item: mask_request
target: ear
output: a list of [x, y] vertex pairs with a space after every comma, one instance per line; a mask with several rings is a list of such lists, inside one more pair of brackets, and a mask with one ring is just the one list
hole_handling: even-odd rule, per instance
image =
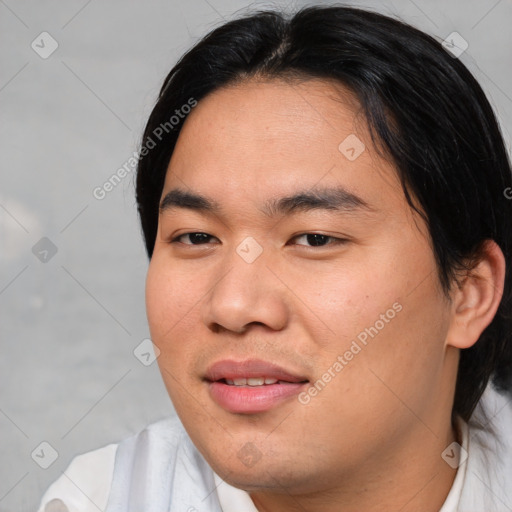
[[477, 265], [465, 275], [452, 292], [452, 317], [446, 340], [447, 345], [462, 349], [468, 348], [475, 344], [484, 330], [492, 321], [498, 309], [503, 294], [506, 264], [504, 256], [498, 245], [492, 240], [486, 240], [483, 244]]

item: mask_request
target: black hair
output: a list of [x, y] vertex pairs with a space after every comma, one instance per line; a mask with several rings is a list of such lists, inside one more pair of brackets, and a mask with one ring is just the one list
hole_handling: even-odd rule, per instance
[[434, 38], [398, 20], [373, 12], [342, 6], [315, 6], [304, 8], [292, 15], [271, 11], [259, 11], [228, 22], [210, 32], [181, 58], [167, 76], [144, 132], [136, 182], [136, 198], [148, 255], [151, 259], [157, 232], [159, 204], [168, 164], [184, 121], [169, 121], [174, 113], [220, 88], [254, 78], [271, 79], [302, 79], [317, 78], [335, 81], [357, 95], [376, 147], [380, 146], [394, 163], [409, 205], [422, 215], [428, 226], [441, 284], [445, 292], [450, 289], [460, 270], [472, 268], [485, 240], [494, 240], [503, 251], [507, 263], [504, 294], [495, 318], [472, 347], [461, 351], [453, 410], [467, 422], [491, 377], [498, 390], [512, 390], [511, 248], [512, 244], [512, 176], [510, 163], [495, 115], [482, 89], [466, 67]]

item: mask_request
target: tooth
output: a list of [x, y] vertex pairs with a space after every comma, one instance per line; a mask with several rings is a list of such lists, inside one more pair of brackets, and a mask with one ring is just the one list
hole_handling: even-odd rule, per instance
[[258, 377], [256, 378], [245, 378], [225, 379], [227, 385], [244, 386], [248, 385], [250, 386], [254, 386], [271, 385], [276, 383], [280, 383], [283, 381], [278, 381], [277, 379], [265, 377]]
[[259, 377], [257, 378], [251, 378], [247, 379], [247, 384], [250, 386], [260, 386], [264, 384], [264, 379], [263, 377]]

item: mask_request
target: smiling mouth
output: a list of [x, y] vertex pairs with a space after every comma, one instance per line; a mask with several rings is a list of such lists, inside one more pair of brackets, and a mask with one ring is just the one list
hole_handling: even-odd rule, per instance
[[203, 379], [207, 385], [210, 398], [220, 407], [229, 413], [242, 414], [253, 414], [265, 412], [282, 405], [300, 393], [310, 381], [304, 376], [299, 376], [293, 371], [286, 370], [282, 367], [266, 361], [254, 359], [239, 361], [229, 359], [217, 362], [211, 365]]
[[306, 377], [299, 375], [294, 371], [287, 370], [283, 367], [267, 361], [258, 359], [250, 359], [238, 361], [233, 359], [228, 359], [215, 362], [207, 369], [204, 379], [211, 382], [222, 382], [229, 385], [247, 385], [251, 386], [272, 385], [278, 383], [297, 383], [307, 381]]
[[308, 381], [293, 382], [279, 381], [275, 379], [253, 378], [238, 378], [236, 379], [222, 379], [208, 382], [208, 390], [210, 398], [219, 406], [226, 411], [230, 413], [241, 414], [254, 414], [266, 412], [290, 401], [292, 397], [296, 398], [304, 389], [308, 385]]
[[[235, 386], [240, 387], [244, 386], [253, 387], [258, 387], [271, 385], [278, 384], [291, 384], [291, 382], [268, 377], [253, 377], [251, 378], [241, 378], [229, 379], [225, 378], [217, 381], [231, 386]], [[308, 381], [305, 380], [300, 382], [304, 383]]]

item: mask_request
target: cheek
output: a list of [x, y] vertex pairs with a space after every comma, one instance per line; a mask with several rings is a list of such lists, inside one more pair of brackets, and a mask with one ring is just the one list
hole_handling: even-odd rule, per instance
[[[331, 331], [317, 346], [314, 356], [319, 377], [333, 381], [319, 395], [314, 407], [320, 418], [322, 406], [332, 417], [352, 411], [355, 424], [364, 424], [371, 410], [381, 419], [388, 416], [391, 409], [403, 407], [398, 395], [415, 410], [420, 410], [427, 399], [424, 393], [431, 393], [443, 367], [445, 339], [449, 324], [449, 307], [439, 284], [434, 260], [426, 246], [415, 255], [400, 248], [379, 253], [365, 261], [361, 258], [349, 268], [348, 262], [335, 279], [316, 275], [316, 281], [304, 276], [300, 282], [305, 294], [310, 290], [310, 298], [314, 298], [314, 310]], [[332, 379], [325, 372], [330, 370], [337, 376]], [[339, 356], [344, 360], [333, 368]], [[316, 284], [321, 291], [311, 293]]]
[[377, 322], [380, 328], [382, 314], [394, 319], [396, 312], [393, 306], [403, 293], [405, 284], [397, 273], [394, 258], [381, 255], [370, 257], [356, 253], [331, 264], [319, 265], [310, 271], [299, 268], [292, 270], [286, 269], [286, 283], [299, 300], [295, 300], [296, 311], [303, 311], [298, 321], [304, 324], [312, 338], [319, 347], [331, 356], [348, 349], [353, 338]]
[[352, 331], [342, 340], [329, 351], [330, 358], [324, 361], [325, 368], [332, 366], [338, 355], [343, 355], [343, 367], [333, 386], [325, 394], [326, 405], [330, 403], [329, 414], [335, 417], [341, 415], [352, 415], [350, 422], [364, 428], [369, 418], [384, 429], [393, 414], [410, 415], [409, 409], [420, 414], [436, 393], [443, 366], [445, 354], [444, 348], [449, 319], [443, 297], [438, 291], [435, 281], [430, 280], [410, 295], [397, 295], [397, 300], [391, 304], [386, 300], [371, 303], [371, 314], [361, 314], [357, 323], [351, 325]]
[[196, 383], [197, 377], [194, 373], [197, 356], [205, 351], [200, 312], [201, 305], [209, 287], [207, 276], [194, 269], [187, 269], [180, 266], [169, 264], [169, 259], [164, 251], [155, 251], [149, 266], [146, 281], [146, 309], [149, 328], [152, 341], [160, 351], [157, 361], [164, 381], [174, 403], [183, 395], [183, 381]]
[[172, 334], [182, 329], [184, 324], [188, 321], [187, 317], [192, 311], [197, 300], [196, 296], [197, 284], [184, 273], [174, 269], [167, 262], [165, 256], [156, 250], [150, 263], [146, 279], [146, 309], [150, 331], [155, 342], [160, 343], [168, 338], [172, 338]]
[[147, 316], [152, 339], [157, 345], [164, 329], [168, 328], [169, 321], [169, 317], [174, 310], [172, 287], [164, 271], [165, 269], [159, 263], [158, 258], [155, 254], [150, 263], [146, 279], [146, 286], [145, 295]]
[[151, 339], [160, 352], [157, 362], [165, 385], [169, 395], [175, 407], [179, 407], [182, 396], [180, 383], [184, 380], [185, 372], [184, 358], [188, 358], [187, 351], [190, 347], [190, 339], [184, 339], [183, 333], [186, 332], [187, 314], [191, 310], [185, 295], [189, 289], [169, 267], [159, 253], [155, 251], [149, 266], [146, 281], [146, 309]]
[[190, 346], [190, 340], [184, 339], [183, 334], [189, 319], [191, 306], [188, 305], [187, 294], [188, 287], [172, 272], [159, 255], [155, 253], [149, 266], [146, 281], [146, 311], [151, 339], [160, 352], [157, 360], [164, 382], [173, 401], [177, 398], [173, 396], [175, 378], [181, 381], [183, 377], [183, 358], [187, 357], [185, 352]]
[[[314, 384], [319, 389], [304, 408], [310, 428], [328, 437], [334, 430], [340, 438], [340, 445], [332, 450], [342, 450], [336, 455], [341, 456], [346, 446], [361, 446], [361, 431], [366, 433], [369, 445], [381, 439], [396, 439], [421, 418], [428, 423], [428, 418], [432, 411], [433, 400], [443, 395], [438, 383], [443, 367], [444, 353], [443, 349], [446, 330], [446, 319], [436, 315], [440, 313], [439, 302], [423, 290], [423, 300], [400, 299], [401, 310], [393, 309], [394, 314], [388, 314], [389, 323], [375, 321], [375, 314], [371, 314], [366, 326], [361, 318], [357, 326], [353, 324], [351, 334], [348, 326], [339, 324], [347, 335], [316, 353], [317, 380]], [[432, 299], [431, 305], [425, 304]], [[374, 311], [380, 312], [378, 307]]]

